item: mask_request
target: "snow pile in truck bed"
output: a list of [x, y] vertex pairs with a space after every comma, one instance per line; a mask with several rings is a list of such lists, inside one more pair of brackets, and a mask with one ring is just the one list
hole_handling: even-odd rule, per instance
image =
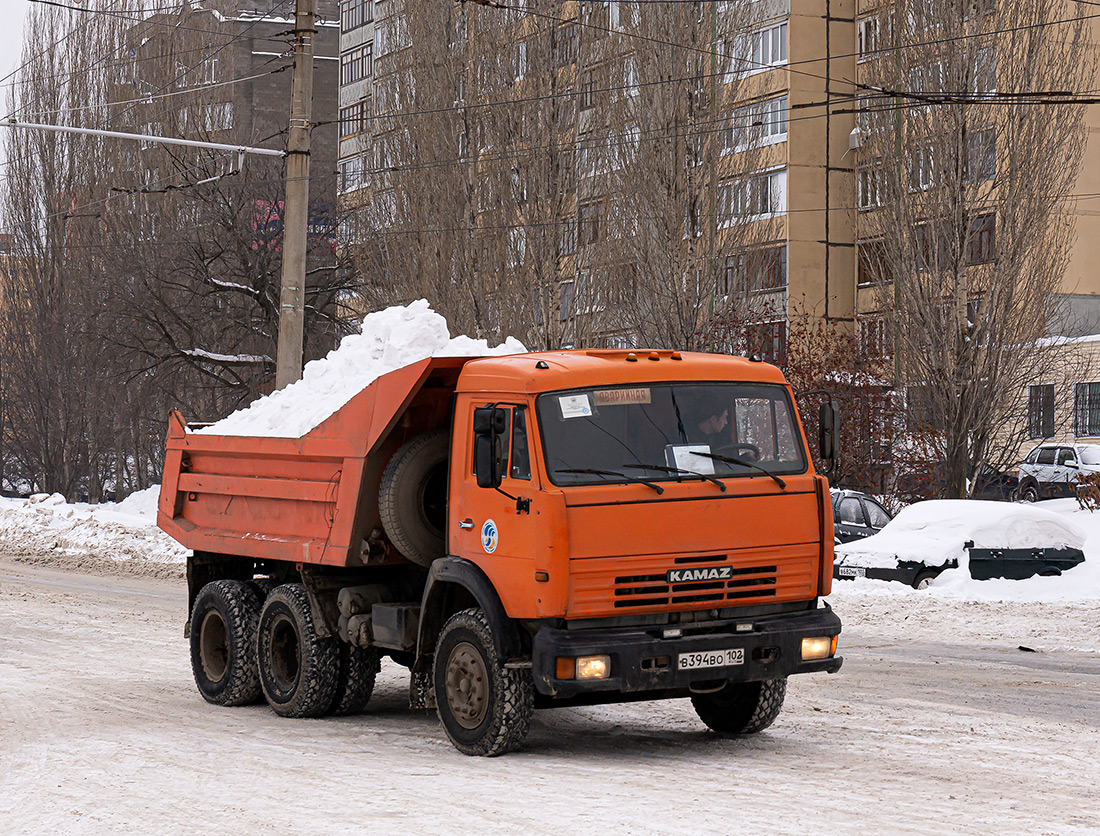
[[836, 556], [844, 565], [871, 568], [892, 568], [900, 561], [912, 561], [938, 567], [950, 559], [958, 560], [961, 569], [968, 571], [966, 541], [973, 541], [977, 548], [1083, 548], [1089, 532], [1063, 514], [1026, 504], [977, 500], [929, 500], [916, 503], [905, 508], [880, 532], [866, 539], [836, 546]]
[[445, 318], [432, 310], [426, 300], [421, 299], [406, 306], [395, 306], [365, 316], [360, 333], [343, 338], [339, 347], [325, 357], [306, 364], [301, 380], [267, 396], [215, 423], [196, 432], [219, 435], [297, 438], [311, 431], [381, 375], [430, 357], [468, 357], [522, 353], [527, 349], [511, 336], [500, 346], [491, 349], [485, 341], [462, 336], [451, 338]]

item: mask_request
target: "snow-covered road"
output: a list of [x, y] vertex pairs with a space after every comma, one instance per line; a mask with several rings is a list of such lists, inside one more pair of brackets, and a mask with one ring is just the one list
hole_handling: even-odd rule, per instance
[[281, 720], [263, 706], [224, 710], [207, 705], [193, 688], [183, 628], [185, 589], [180, 580], [81, 574], [0, 558], [0, 833], [11, 834], [217, 833], [402, 834], [869, 834], [1098, 834], [1100, 823], [1095, 784], [1100, 771], [1100, 665], [1096, 603], [994, 604], [841, 588], [831, 599], [845, 621], [840, 674], [793, 678], [785, 709], [771, 730], [750, 739], [721, 738], [704, 730], [685, 700], [538, 713], [525, 750], [497, 759], [466, 759], [449, 745], [433, 714], [407, 710], [404, 669], [386, 665], [368, 713], [357, 718]]

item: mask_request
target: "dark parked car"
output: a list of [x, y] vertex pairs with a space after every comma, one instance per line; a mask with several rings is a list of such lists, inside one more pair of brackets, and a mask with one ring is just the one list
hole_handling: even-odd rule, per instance
[[[896, 479], [894, 494], [904, 501], [910, 503], [930, 499], [947, 498], [947, 481], [941, 464], [919, 470], [899, 474]], [[1016, 476], [998, 471], [984, 463], [979, 469], [975, 479], [976, 483], [973, 499], [1004, 501], [1012, 501], [1016, 499], [1018, 480]]]
[[837, 542], [845, 543], [865, 538], [876, 533], [892, 520], [892, 515], [876, 500], [861, 492], [842, 489], [832, 489], [831, 494], [834, 512], [834, 528]]

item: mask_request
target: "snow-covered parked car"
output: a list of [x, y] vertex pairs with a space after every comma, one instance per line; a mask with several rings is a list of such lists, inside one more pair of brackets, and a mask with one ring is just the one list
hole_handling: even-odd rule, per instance
[[1083, 562], [1086, 531], [1062, 515], [1033, 506], [982, 500], [929, 500], [904, 507], [879, 533], [865, 539], [835, 546], [834, 577], [841, 579], [861, 577], [900, 581], [921, 590], [945, 570], [958, 568], [969, 572], [973, 578], [983, 580], [996, 577], [1020, 579], [1038, 575], [1057, 575]]

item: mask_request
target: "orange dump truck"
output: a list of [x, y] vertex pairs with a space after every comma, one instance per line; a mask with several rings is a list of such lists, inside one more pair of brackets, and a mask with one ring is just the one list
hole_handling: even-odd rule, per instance
[[[302, 438], [230, 436], [191, 431], [177, 414], [170, 421], [158, 524], [193, 553], [188, 562], [190, 656], [198, 689], [211, 704], [239, 705], [265, 698], [278, 715], [296, 717], [357, 713], [367, 705], [382, 656], [409, 668], [411, 704], [436, 708], [446, 733], [458, 749], [470, 755], [500, 755], [523, 742], [534, 708], [689, 697], [702, 721], [717, 732], [753, 733], [769, 726], [781, 709], [788, 675], [840, 669], [836, 646], [842, 624], [820, 597], [830, 592], [833, 554], [832, 515], [826, 478], [814, 472], [791, 389], [774, 366], [743, 358], [693, 353], [578, 350], [480, 358], [431, 358], [381, 376]], [[823, 420], [822, 453], [831, 457], [836, 435]]]

